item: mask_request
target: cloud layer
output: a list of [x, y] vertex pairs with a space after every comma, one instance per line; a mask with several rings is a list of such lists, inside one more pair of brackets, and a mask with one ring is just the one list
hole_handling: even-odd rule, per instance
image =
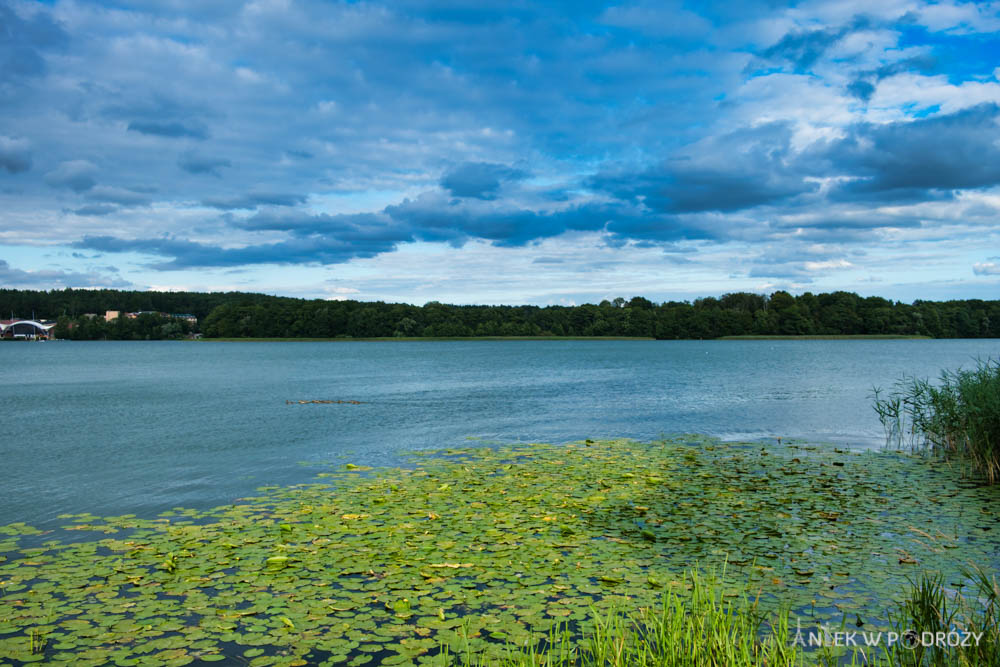
[[[106, 6], [60, 0], [50, 4], [14, 0], [0, 6], [0, 199], [6, 281], [47, 286], [105, 278], [155, 286], [165, 270], [178, 287], [217, 284], [223, 272], [242, 271], [255, 289], [308, 291], [330, 272], [386, 290], [361, 295], [417, 295], [409, 277], [392, 286], [372, 273], [384, 257], [410, 262], [424, 257], [429, 284], [447, 273], [430, 258], [445, 250], [490, 258], [489, 274], [546, 266], [554, 294], [594, 280], [594, 296], [621, 284], [613, 273], [633, 260], [659, 267], [630, 292], [648, 291], [672, 275], [709, 293], [750, 289], [916, 285], [932, 279], [986, 291], [999, 275], [982, 248], [997, 245], [1000, 202], [1000, 45], [998, 9], [986, 4], [903, 0], [863, 7], [830, 0], [790, 5], [727, 3], [628, 3], [605, 7], [577, 3], [500, 9], [435, 3], [329, 3], [316, 0], [260, 0], [239, 4], [167, 0]], [[40, 266], [34, 248], [53, 247], [120, 255], [124, 278], [90, 272], [84, 264]], [[527, 277], [508, 301], [543, 298]], [[558, 253], [560, 245], [582, 255], [576, 263]], [[607, 253], [602, 265], [586, 263], [594, 253]]]

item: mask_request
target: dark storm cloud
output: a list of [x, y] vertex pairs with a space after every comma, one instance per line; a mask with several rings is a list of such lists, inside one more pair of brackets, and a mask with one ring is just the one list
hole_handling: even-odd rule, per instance
[[527, 176], [526, 172], [505, 165], [479, 162], [480, 163], [464, 163], [453, 168], [442, 177], [441, 183], [442, 187], [451, 192], [453, 196], [485, 199], [495, 198], [503, 182], [523, 179]]
[[488, 240], [497, 246], [516, 247], [569, 232], [606, 231], [614, 238], [629, 238], [629, 234], [647, 234], [659, 240], [700, 237], [700, 231], [690, 229], [660, 216], [649, 215], [628, 202], [583, 202], [554, 210], [534, 210], [530, 208], [480, 202], [476, 200], [444, 200], [430, 194], [384, 209], [387, 215], [410, 228], [416, 238], [426, 241], [442, 241], [458, 246], [473, 238]]
[[850, 82], [846, 88], [849, 94], [865, 102], [869, 101], [874, 94], [876, 87], [871, 81], [865, 79], [859, 78]]
[[205, 156], [191, 153], [186, 153], [179, 158], [178, 165], [181, 169], [189, 173], [198, 175], [209, 174], [214, 176], [221, 177], [221, 169], [232, 166], [231, 161], [226, 158]]
[[647, 247], [651, 244], [659, 245], [682, 240], [700, 240], [713, 239], [720, 240], [728, 236], [728, 231], [720, 226], [717, 219], [709, 221], [698, 216], [664, 215], [653, 215], [637, 213], [633, 215], [621, 215], [616, 217], [607, 224], [605, 241], [612, 245], [624, 245], [631, 241], [635, 241], [638, 247]]
[[365, 233], [378, 235], [382, 239], [399, 241], [412, 239], [408, 231], [399, 231], [399, 226], [384, 214], [376, 213], [341, 214], [316, 214], [300, 210], [288, 211], [275, 211], [271, 210], [257, 213], [245, 219], [234, 221], [233, 226], [250, 231], [282, 231], [298, 236]]
[[69, 41], [69, 37], [60, 25], [51, 18], [47, 12], [37, 11], [27, 18], [23, 18], [8, 5], [0, 3], [0, 91], [3, 84], [23, 79], [45, 76], [47, 69], [44, 51], [63, 49]]
[[15, 174], [28, 171], [32, 165], [32, 160], [28, 142], [23, 139], [16, 139], [0, 135], [0, 168], [2, 168], [11, 174]]
[[205, 206], [222, 210], [255, 209], [260, 206], [273, 206], [290, 207], [305, 203], [308, 198], [307, 195], [282, 193], [251, 193], [240, 196], [227, 198], [204, 198], [201, 203]]
[[779, 122], [741, 130], [718, 137], [702, 145], [696, 146], [694, 155], [674, 158], [655, 168], [638, 173], [601, 174], [590, 180], [589, 187], [613, 194], [618, 198], [639, 201], [653, 210], [671, 213], [685, 213], [709, 211], [735, 211], [772, 203], [815, 190], [817, 186], [804, 180], [802, 170], [789, 162], [792, 128], [790, 123]]
[[874, 69], [858, 72], [855, 77], [847, 86], [848, 93], [867, 103], [875, 93], [877, 83], [885, 79], [898, 74], [914, 71], [924, 74], [932, 72], [937, 67], [937, 61], [932, 55], [920, 55], [883, 65]]
[[192, 267], [236, 266], [245, 264], [340, 263], [356, 258], [366, 258], [393, 251], [401, 244], [416, 241], [443, 241], [459, 247], [471, 239], [484, 239], [505, 247], [519, 246], [572, 231], [604, 231], [609, 239], [623, 243], [639, 238], [657, 242], [711, 237], [702, 227], [677, 217], [662, 216], [654, 219], [626, 205], [585, 204], [554, 211], [537, 211], [525, 209], [493, 209], [470, 207], [430, 196], [386, 208], [382, 213], [327, 215], [297, 211], [285, 212], [265, 211], [231, 223], [245, 231], [286, 232], [289, 240], [229, 249], [171, 237], [131, 240], [108, 236], [88, 236], [74, 245], [78, 248], [106, 252], [136, 252], [170, 258], [167, 262], [152, 263], [152, 269], [171, 270]]
[[95, 164], [85, 160], [71, 160], [60, 164], [57, 168], [45, 174], [45, 180], [48, 185], [58, 188], [66, 188], [78, 192], [82, 192], [92, 189], [97, 183], [94, 177], [98, 170]]
[[409, 228], [419, 230], [419, 238], [428, 241], [448, 242], [455, 246], [460, 246], [473, 237], [485, 238], [494, 242], [501, 241], [508, 245], [520, 245], [540, 235], [549, 235], [538, 225], [544, 221], [535, 220], [534, 212], [523, 210], [507, 210], [501, 217], [495, 208], [484, 206], [474, 206], [458, 200], [449, 201], [430, 195], [425, 195], [412, 200], [408, 199], [397, 205], [387, 207], [385, 211], [392, 219], [400, 221]]
[[869, 210], [851, 215], [844, 213], [836, 213], [816, 214], [804, 219], [799, 216], [788, 220], [778, 219], [771, 222], [772, 227], [779, 230], [820, 231], [830, 231], [846, 233], [851, 232], [864, 232], [885, 227], [904, 228], [912, 228], [921, 226], [919, 218], [887, 214]]
[[119, 211], [118, 207], [107, 204], [91, 204], [69, 211], [70, 212], [80, 216], [104, 216]]
[[598, 231], [624, 217], [635, 217], [627, 205], [583, 204], [552, 211], [540, 211], [508, 205], [495, 205], [491, 203], [468, 203], [428, 194], [387, 207], [380, 213], [345, 214], [333, 215], [298, 212], [264, 212], [233, 223], [238, 228], [253, 231], [282, 231], [298, 237], [320, 236], [346, 241], [372, 241], [397, 244], [416, 240], [446, 242], [459, 247], [471, 239], [486, 239], [500, 246], [521, 246], [531, 242], [560, 235], [568, 231]]
[[[817, 153], [830, 165], [831, 175], [841, 174], [856, 178], [831, 190], [831, 198], [836, 200], [869, 199], [892, 201], [932, 200], [941, 197], [940, 191], [982, 188], [1000, 184], [1000, 127], [997, 123], [1000, 109], [996, 104], [987, 103], [946, 115], [916, 120], [882, 124], [859, 124], [850, 128], [847, 136], [824, 147]], [[816, 154], [804, 156], [808, 161]]]
[[794, 31], [785, 34], [779, 41], [759, 53], [759, 58], [766, 62], [790, 62], [797, 71], [806, 71], [822, 57], [829, 49], [846, 36], [853, 32], [869, 28], [872, 22], [864, 16], [856, 16], [849, 25], [840, 27], [829, 27], [812, 30]]
[[147, 188], [122, 188], [110, 186], [97, 185], [85, 193], [87, 198], [95, 201], [116, 204], [127, 207], [132, 206], [145, 206], [151, 203]]
[[296, 264], [305, 263], [338, 264], [357, 258], [371, 257], [395, 249], [395, 243], [374, 241], [344, 241], [333, 238], [317, 236], [295, 238], [282, 242], [254, 245], [238, 248], [226, 248], [170, 238], [125, 240], [107, 236], [86, 236], [82, 241], [75, 243], [74, 247], [105, 252], [133, 252], [173, 258], [169, 261], [154, 263], [149, 267], [159, 270], [178, 270], [194, 267], [223, 267], [259, 264]]
[[[994, 104], [984, 104], [960, 111], [934, 117], [879, 124], [862, 123], [847, 127], [842, 138], [816, 143], [800, 153], [791, 149], [791, 124], [772, 123], [720, 136], [693, 146], [691, 150], [648, 170], [601, 173], [589, 179], [587, 187], [665, 214], [712, 212], [732, 213], [764, 206], [787, 208], [802, 197], [812, 205], [873, 201], [900, 204], [953, 200], [956, 191], [989, 187], [1000, 184], [1000, 108]], [[779, 217], [774, 224], [819, 229], [839, 229], [916, 226], [920, 222], [872, 213], [862, 216], [849, 216], [837, 213], [784, 223]], [[821, 194], [815, 179], [840, 178]], [[630, 227], [642, 226], [642, 220], [629, 222]], [[650, 224], [659, 225], [663, 222], [651, 217]], [[636, 233], [628, 228], [621, 236]]]
[[571, 230], [600, 230], [616, 215], [616, 210], [603, 206], [577, 206], [564, 210], [547, 212], [507, 207], [499, 208], [487, 205], [466, 205], [459, 201], [447, 200], [429, 194], [385, 209], [380, 213], [368, 214], [314, 215], [297, 212], [285, 213], [261, 213], [235, 224], [243, 229], [258, 231], [283, 231], [300, 237], [316, 235], [348, 241], [375, 241], [397, 244], [415, 240], [448, 242], [458, 247], [473, 238], [491, 240], [497, 245], [516, 246], [558, 235]]
[[172, 138], [191, 138], [203, 140], [209, 136], [206, 128], [194, 125], [188, 125], [177, 122], [166, 122], [134, 121], [129, 123], [127, 130], [144, 134]]

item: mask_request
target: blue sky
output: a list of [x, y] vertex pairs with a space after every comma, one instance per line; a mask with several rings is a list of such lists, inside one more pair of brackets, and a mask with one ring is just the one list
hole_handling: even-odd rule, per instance
[[1000, 4], [920, 1], [547, 3], [399, 0], [390, 3], [295, 0], [121, 0], [114, 2], [0, 0], [0, 286], [22, 288], [99, 287], [254, 291], [295, 296], [412, 302], [572, 304], [640, 294], [657, 301], [739, 292], [850, 290], [897, 299], [999, 298], [1000, 279]]

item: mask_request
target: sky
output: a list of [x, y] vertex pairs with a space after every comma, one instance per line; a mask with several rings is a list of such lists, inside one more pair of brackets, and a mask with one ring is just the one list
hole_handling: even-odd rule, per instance
[[1000, 4], [917, 0], [778, 2], [508, 2], [405, 0], [381, 3], [320, 0], [120, 0], [111, 2], [0, 0], [0, 286], [23, 289], [101, 288], [257, 292], [309, 298], [492, 304], [574, 304], [641, 295], [658, 302], [742, 292], [845, 290], [897, 300], [1000, 297]]

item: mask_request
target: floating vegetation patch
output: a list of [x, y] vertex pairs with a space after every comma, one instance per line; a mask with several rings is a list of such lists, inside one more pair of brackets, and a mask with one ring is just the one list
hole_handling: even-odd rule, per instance
[[688, 587], [684, 573], [694, 566], [721, 572], [719, 596], [736, 599], [748, 591], [761, 610], [787, 609], [804, 624], [849, 622], [866, 630], [889, 629], [887, 611], [908, 589], [907, 580], [931, 571], [955, 583], [965, 562], [994, 568], [998, 559], [1000, 489], [967, 483], [958, 473], [894, 452], [849, 452], [796, 444], [724, 443], [697, 435], [663, 442], [611, 441], [456, 450], [414, 456], [413, 468], [377, 470], [350, 464], [322, 475], [323, 483], [266, 489], [239, 504], [207, 511], [179, 510], [155, 518], [67, 516], [69, 530], [95, 531], [95, 540], [63, 545], [20, 523], [0, 528], [0, 661], [177, 665], [238, 658], [249, 665], [442, 663], [450, 656], [501, 657], [511, 647], [534, 647], [554, 629], [593, 630], [594, 617], [612, 609], [656, 607], [665, 591]]

